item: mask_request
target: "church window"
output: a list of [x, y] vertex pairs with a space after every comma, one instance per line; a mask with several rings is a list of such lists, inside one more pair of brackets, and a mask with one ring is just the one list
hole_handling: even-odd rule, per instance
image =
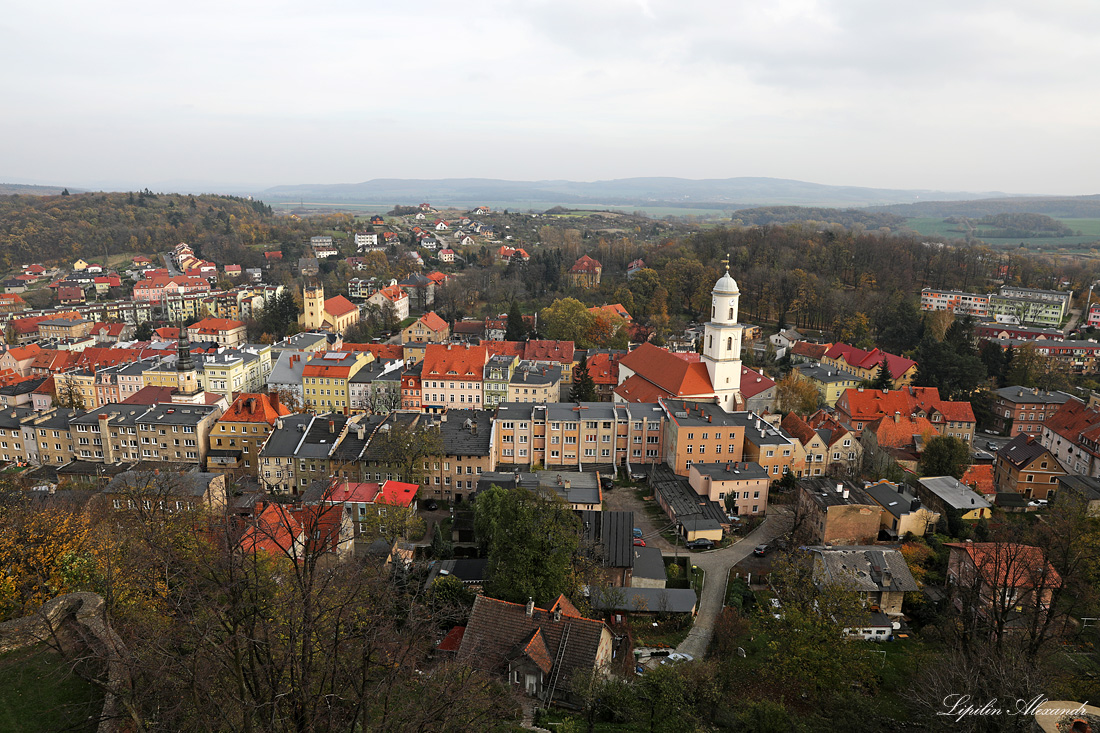
[[732, 351], [732, 337], [727, 337], [727, 347], [726, 347], [728, 351]]
[[713, 347], [713, 335], [708, 335], [708, 349]]
[[732, 321], [735, 319], [734, 316], [734, 308], [731, 306], [729, 309], [729, 315], [728, 320]]

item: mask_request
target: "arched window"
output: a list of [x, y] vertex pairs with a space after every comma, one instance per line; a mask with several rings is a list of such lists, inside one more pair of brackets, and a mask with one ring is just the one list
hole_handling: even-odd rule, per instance
[[713, 348], [713, 335], [708, 335], [708, 349]]
[[732, 351], [733, 346], [732, 343], [732, 335], [731, 337], [727, 337], [727, 351]]
[[735, 320], [734, 312], [734, 308], [731, 306], [729, 309], [729, 315], [728, 319], [731, 321]]

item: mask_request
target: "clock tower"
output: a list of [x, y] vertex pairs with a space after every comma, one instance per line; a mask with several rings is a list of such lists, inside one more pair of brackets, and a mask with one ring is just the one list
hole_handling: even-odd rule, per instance
[[743, 409], [743, 401], [740, 391], [741, 369], [741, 347], [743, 327], [737, 323], [739, 291], [736, 282], [731, 276], [727, 265], [725, 274], [717, 281], [712, 291], [712, 308], [709, 322], [705, 326], [702, 358], [707, 368], [718, 404], [726, 413]]

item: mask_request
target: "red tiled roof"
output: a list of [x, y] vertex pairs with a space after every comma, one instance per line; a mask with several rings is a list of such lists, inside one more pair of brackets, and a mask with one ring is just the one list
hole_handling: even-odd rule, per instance
[[523, 357], [525, 346], [525, 342], [505, 341], [491, 341], [483, 340], [479, 344], [486, 349], [489, 356], [503, 355], [510, 356]]
[[282, 259], [283, 256], [281, 251], [266, 251], [264, 254], [266, 259], [272, 260], [275, 259]]
[[194, 331], [200, 334], [216, 334], [220, 332], [233, 330], [244, 327], [244, 323], [236, 320], [208, 317], [187, 327], [189, 332]]
[[1090, 434], [1095, 428], [1100, 427], [1100, 412], [1075, 399], [1069, 399], [1059, 407], [1055, 413], [1045, 421], [1045, 428], [1066, 439], [1075, 445], [1079, 443], [1081, 436]]
[[768, 390], [775, 386], [775, 382], [766, 376], [742, 365], [741, 373], [740, 390], [744, 398], [749, 399]]
[[296, 554], [295, 541], [301, 537], [302, 529], [298, 521], [290, 509], [278, 504], [268, 504], [247, 528], [238, 543], [242, 549], [253, 552], [260, 550], [276, 556], [292, 556]]
[[178, 340], [180, 335], [180, 329], [177, 327], [162, 327], [154, 330], [154, 334], [159, 338], [166, 341], [169, 340]]
[[915, 361], [884, 352], [876, 348], [868, 352], [846, 344], [838, 343], [831, 346], [825, 353], [825, 358], [841, 360], [856, 368], [867, 369], [877, 368], [885, 360], [889, 372], [892, 379], [898, 379], [907, 371], [916, 365]]
[[419, 319], [420, 322], [433, 331], [442, 331], [448, 328], [447, 322], [445, 321], [433, 311], [426, 314]]
[[357, 309], [357, 306], [343, 296], [336, 296], [325, 300], [324, 308], [325, 312], [337, 317], [345, 315]]
[[596, 384], [611, 385], [618, 385], [618, 355], [614, 355], [609, 353], [596, 353], [589, 356], [587, 363], [588, 371], [593, 380]]
[[325, 500], [334, 503], [373, 503], [378, 495], [380, 488], [379, 484], [372, 482], [345, 482], [336, 485], [326, 496]]
[[960, 480], [960, 482], [973, 488], [983, 495], [992, 495], [996, 493], [994, 482], [994, 464], [974, 464], [969, 467]]
[[116, 337], [120, 336], [127, 324], [119, 323], [104, 323], [97, 325], [91, 329], [91, 333], [103, 336], [112, 336]]
[[392, 480], [388, 480], [382, 484], [374, 503], [396, 506], [409, 507], [415, 499], [420, 485]]
[[378, 290], [375, 294], [379, 294], [392, 302], [396, 302], [408, 297], [404, 290], [398, 285], [392, 285]]
[[800, 441], [804, 446], [813, 440], [817, 435], [813, 428], [804, 420], [794, 412], [790, 412], [781, 420], [781, 427], [791, 435]]
[[538, 361], [553, 361], [565, 365], [572, 364], [575, 348], [574, 342], [569, 341], [533, 340], [526, 342], [523, 359]]
[[437, 646], [437, 650], [448, 652], [457, 652], [459, 650], [466, 628], [465, 626], [456, 626], [450, 630], [441, 643]]
[[619, 303], [590, 307], [588, 311], [595, 314], [604, 313], [612, 314], [627, 321], [632, 320], [628, 311]]
[[655, 403], [659, 398], [674, 397], [668, 391], [649, 382], [636, 374], [629, 377], [616, 387], [613, 392], [627, 402], [642, 403]]
[[[945, 546], [965, 552], [969, 556], [978, 572], [989, 585], [995, 589], [1007, 587], [1032, 588], [1053, 588], [1061, 585], [1061, 579], [1056, 569], [1047, 561], [1041, 549], [1032, 546], [1015, 543], [977, 542], [945, 543]], [[1045, 574], [1043, 568], [1045, 564], [1046, 568]]]
[[239, 393], [226, 412], [219, 418], [217, 422], [236, 422], [273, 424], [278, 417], [292, 414], [288, 408], [277, 401], [277, 397], [270, 394], [260, 393]]
[[790, 354], [793, 356], [800, 356], [816, 360], [822, 359], [833, 344], [818, 344], [804, 341], [800, 341], [793, 344], [790, 348]]
[[660, 387], [670, 396], [676, 397], [696, 395], [712, 394], [713, 390], [706, 366], [700, 362], [690, 363], [662, 348], [645, 343], [620, 359], [620, 367], [625, 366], [646, 380]]
[[39, 394], [52, 395], [55, 391], [56, 387], [53, 374], [50, 374], [43, 383], [32, 392], [32, 394]]
[[373, 354], [376, 360], [396, 360], [403, 359], [403, 348], [401, 344], [366, 344], [345, 342], [341, 347], [341, 351], [348, 351], [367, 352]]
[[891, 448], [907, 448], [912, 446], [914, 436], [923, 436], [929, 434], [936, 435], [937, 433], [932, 423], [926, 418], [914, 418], [906, 414], [898, 416], [889, 416], [883, 417], [868, 427], [876, 436], [880, 447]]
[[868, 422], [884, 415], [893, 415], [896, 411], [907, 416], [921, 411], [930, 416], [936, 410], [948, 420], [970, 422], [974, 422], [973, 409], [969, 402], [950, 402], [941, 400], [937, 387], [903, 387], [903, 388], [886, 390], [852, 388], [846, 389], [838, 402], [838, 407], [856, 421]]
[[44, 350], [37, 344], [31, 344], [23, 347], [12, 347], [6, 352], [14, 361], [22, 361], [34, 358]]
[[77, 352], [46, 349], [37, 355], [31, 365], [31, 370], [42, 370], [52, 373], [58, 373], [67, 370], [76, 359], [79, 353]]
[[481, 381], [483, 377], [483, 368], [488, 359], [488, 355], [484, 346], [457, 345], [451, 344], [428, 344], [425, 349], [422, 373], [422, 378], [449, 378]]
[[588, 273], [596, 274], [598, 268], [602, 268], [599, 262], [587, 255], [582, 255], [574, 264], [568, 272], [575, 274]]

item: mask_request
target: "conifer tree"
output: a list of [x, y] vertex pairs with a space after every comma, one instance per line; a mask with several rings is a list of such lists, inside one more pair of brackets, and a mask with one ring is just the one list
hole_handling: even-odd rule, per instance
[[597, 401], [596, 389], [594, 381], [589, 372], [587, 362], [587, 352], [582, 357], [578, 365], [575, 373], [573, 386], [570, 393], [570, 400], [576, 402], [592, 402]]

